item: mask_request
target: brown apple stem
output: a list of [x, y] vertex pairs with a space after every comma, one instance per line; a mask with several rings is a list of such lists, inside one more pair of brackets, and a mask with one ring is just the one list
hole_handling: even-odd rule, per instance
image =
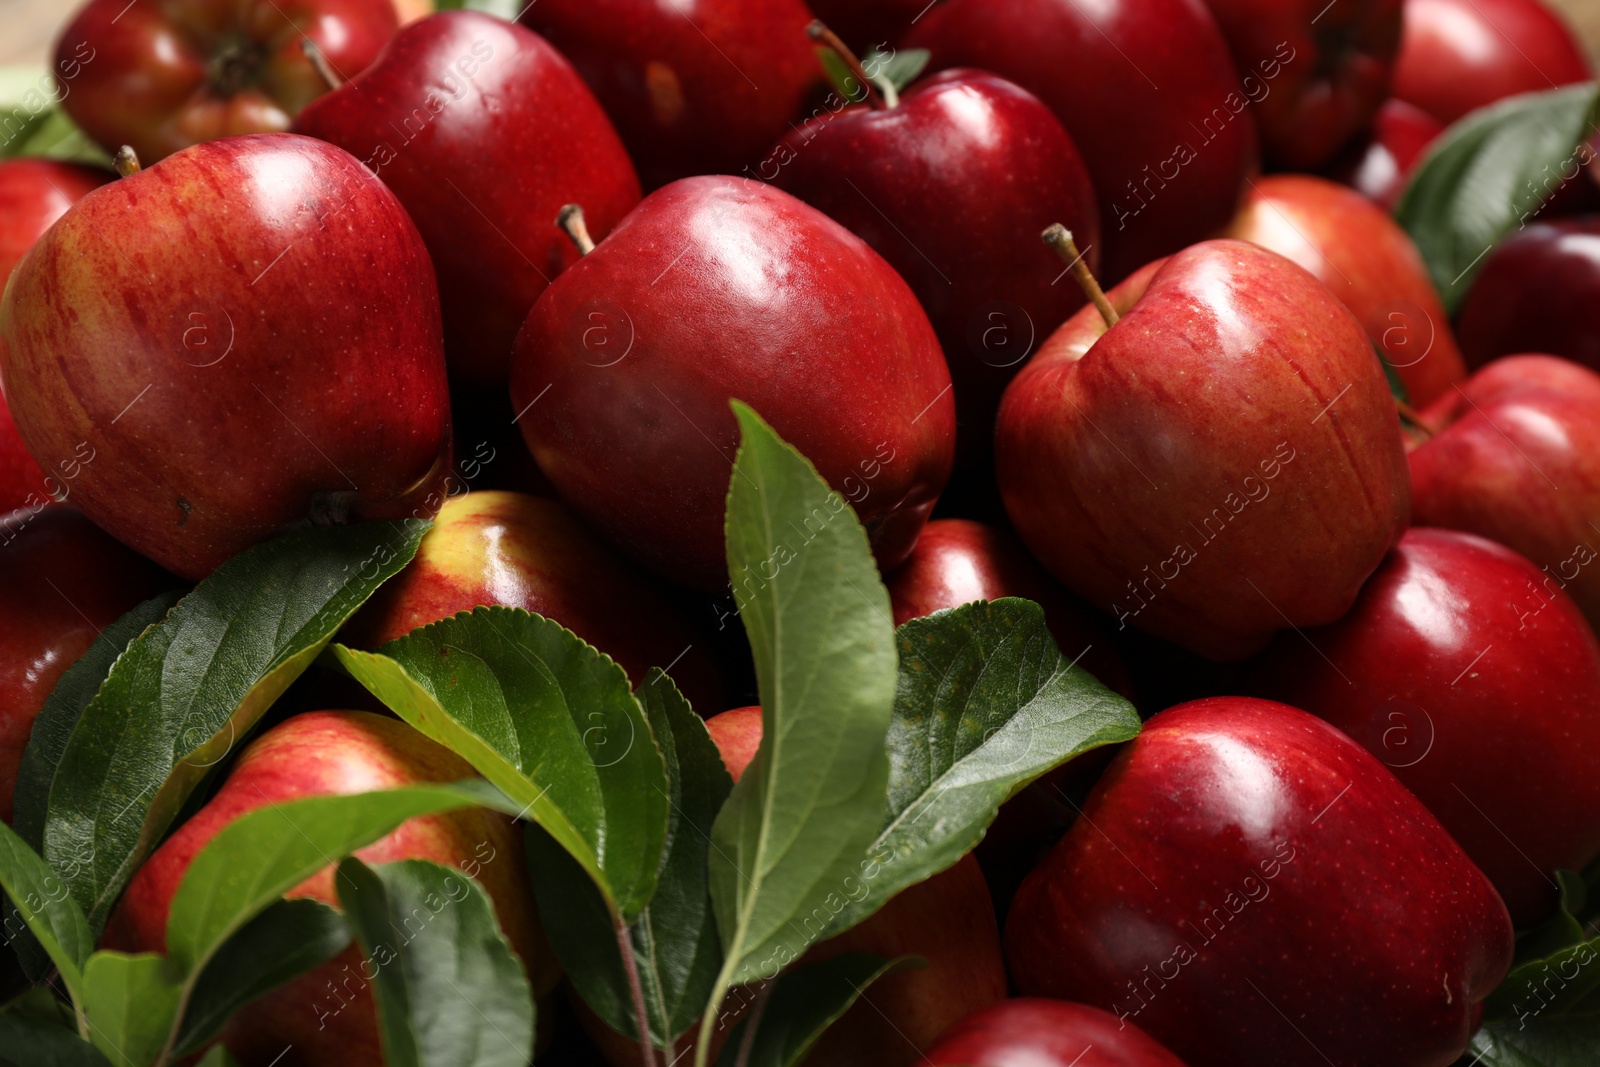
[[114, 167], [120, 177], [128, 177], [141, 171], [142, 166], [134, 149], [128, 145], [123, 145], [117, 151], [114, 158]]
[[628, 984], [633, 1007], [642, 1067], [658, 1067], [653, 1047], [649, 1024], [649, 1019], [630, 932], [627, 926], [620, 917], [615, 917], [614, 925], [618, 946]]
[[1410, 404], [1396, 397], [1395, 402], [1401, 418], [1423, 434], [1427, 438], [1431, 438], [1437, 435], [1440, 429], [1428, 420]]
[[587, 229], [583, 211], [579, 204], [571, 203], [562, 207], [556, 219], [556, 225], [561, 228], [583, 256], [590, 254], [596, 246]]
[[308, 36], [303, 36], [300, 42], [301, 50], [317, 75], [323, 82], [327, 91], [336, 90], [344, 84], [344, 80], [333, 69], [325, 54], [317, 43]]
[[[861, 85], [865, 100], [874, 111], [897, 106], [898, 99], [886, 99], [873, 91], [875, 84], [853, 51], [821, 20], [812, 20], [807, 29], [807, 36], [833, 51], [842, 61]], [[884, 93], [893, 93], [892, 89]]]
[[1079, 285], [1087, 297], [1095, 306], [1109, 328], [1115, 326], [1120, 318], [1079, 251], [1069, 230], [1057, 222], [1043, 231], [1042, 239], [1049, 246], [1067, 263]]

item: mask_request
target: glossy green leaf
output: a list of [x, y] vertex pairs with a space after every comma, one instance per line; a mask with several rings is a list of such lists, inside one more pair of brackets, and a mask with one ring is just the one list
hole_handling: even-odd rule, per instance
[[85, 995], [83, 1009], [88, 1019], [90, 1040], [115, 1067], [146, 1067], [155, 1062], [164, 1045], [178, 1011], [182, 988], [181, 975], [168, 958], [152, 953], [130, 955], [114, 952], [99, 952], [90, 958], [84, 970]]
[[60, 105], [61, 91], [51, 72], [44, 67], [33, 65], [0, 66], [0, 159], [24, 156], [38, 156], [110, 166], [110, 156], [85, 135], [71, 120]]
[[436, 10], [473, 10], [496, 16], [507, 21], [515, 21], [518, 15], [528, 4], [529, 0], [437, 0]]
[[898, 91], [903, 91], [923, 72], [932, 57], [928, 49], [892, 49], [875, 48], [862, 58], [863, 67], [875, 81], [885, 82]]
[[614, 908], [631, 921], [653, 894], [666, 831], [668, 802], [664, 764], [623, 669], [554, 621], [509, 607], [482, 607], [416, 630], [372, 653], [335, 646], [338, 662], [406, 722], [458, 753], [520, 805], [588, 871]]
[[755, 1020], [757, 1028], [753, 1037], [748, 1034], [751, 1019], [743, 1020], [730, 1036], [717, 1061], [717, 1067], [797, 1067], [824, 1032], [846, 1012], [875, 981], [896, 970], [926, 965], [916, 957], [903, 957], [893, 960], [865, 953], [848, 953], [823, 962], [797, 968], [779, 977]]
[[1474, 1036], [1462, 1063], [1468, 1067], [1591, 1067], [1600, 1062], [1600, 1016], [1590, 1015], [1579, 1017], [1532, 1018], [1524, 1025], [1516, 1021], [1502, 1020], [1486, 1024]]
[[9, 827], [0, 822], [0, 883], [7, 895], [4, 936], [9, 943], [25, 928], [32, 933], [57, 968], [71, 995], [81, 1003], [83, 996], [83, 967], [94, 949], [94, 940], [82, 911], [71, 897], [67, 887], [39, 855], [35, 852]]
[[92, 1044], [84, 1040], [62, 1022], [55, 1022], [8, 1010], [0, 1014], [0, 1067], [109, 1067], [109, 1060]]
[[407, 860], [371, 868], [352, 856], [341, 863], [337, 881], [339, 898], [371, 970], [385, 1060], [388, 1067], [525, 1067], [532, 1057], [535, 1019], [533, 994], [520, 962], [499, 928], [489, 895], [468, 875], [424, 860]]

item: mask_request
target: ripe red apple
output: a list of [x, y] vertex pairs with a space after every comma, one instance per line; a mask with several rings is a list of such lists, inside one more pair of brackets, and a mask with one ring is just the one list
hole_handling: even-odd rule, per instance
[[582, 200], [591, 232], [600, 238], [638, 202], [641, 193], [631, 162], [599, 104], [566, 60], [530, 30], [478, 12], [448, 10], [403, 29], [365, 73], [309, 105], [296, 121], [294, 130], [337, 144], [365, 162], [400, 199], [424, 238], [438, 273], [448, 356], [453, 373], [479, 383], [504, 383], [515, 334], [548, 281], [579, 257], [555, 221], [565, 203]]
[[423, 504], [449, 470], [450, 421], [436, 291], [427, 251], [397, 198], [352, 156], [319, 140], [268, 133], [200, 144], [87, 195], [41, 239], [17, 267], [0, 308], [0, 371], [13, 416], [30, 453], [47, 469], [92, 451], [72, 487], [73, 503], [120, 540], [186, 578], [201, 578], [238, 551], [296, 525], [432, 514]]
[[964, 1019], [946, 1031], [924, 1061], [932, 1065], [1003, 1067], [1184, 1067], [1181, 1061], [1142, 1031], [1104, 1011], [1087, 1005], [1040, 998], [1017, 998], [999, 1002]]
[[1536, 352], [1562, 356], [1600, 370], [1600, 216], [1592, 216], [1533, 223], [1511, 235], [1488, 256], [1459, 308], [1460, 334], [1467, 359], [1474, 368], [1511, 353]]
[[999, 396], [1028, 355], [1084, 301], [1075, 284], [1061, 283], [1062, 265], [1038, 240], [1038, 232], [1053, 222], [1062, 222], [1077, 234], [1092, 267], [1099, 264], [1099, 220], [1093, 185], [1075, 146], [1049, 109], [1026, 90], [987, 72], [956, 69], [921, 82], [890, 107], [857, 107], [805, 123], [779, 144], [757, 175], [794, 194], [861, 236], [906, 279], [934, 324], [953, 379], [962, 455], [968, 466], [987, 466]]
[[[153, 853], [131, 880], [106, 929], [105, 945], [125, 951], [165, 951], [168, 909], [192, 858], [224, 827], [249, 811], [282, 801], [314, 796], [351, 794], [424, 783], [454, 782], [475, 776], [467, 763], [399, 720], [360, 711], [322, 711], [294, 716], [259, 737], [242, 752], [219, 791]], [[383, 1067], [372, 994], [363, 973], [361, 950], [354, 944], [339, 956], [247, 1006], [234, 1016], [220, 1039], [242, 1063], [305, 1067], [336, 1063], [344, 1067]], [[550, 992], [559, 977], [549, 948], [545, 945], [524, 864], [520, 832], [509, 817], [483, 809], [468, 809], [410, 820], [389, 835], [355, 853], [369, 864], [421, 858], [459, 869], [478, 880], [493, 901], [502, 930], [522, 960], [537, 996]], [[332, 864], [285, 895], [312, 898], [337, 906]]]
[[998, 419], [996, 468], [1007, 511], [1033, 554], [1074, 592], [1129, 624], [1216, 659], [1243, 659], [1261, 648], [1279, 627], [1323, 624], [1342, 616], [1407, 522], [1409, 495], [1398, 418], [1381, 367], [1361, 326], [1336, 297], [1304, 270], [1275, 253], [1238, 241], [1212, 241], [1149, 266], [1112, 291], [1109, 302], [1122, 319], [1109, 328], [1095, 307], [1085, 308], [1053, 335], [1007, 389]]
[[1258, 664], [1250, 691], [1295, 705], [1324, 718], [1363, 745], [1424, 803], [1498, 889], [1519, 929], [1546, 917], [1556, 902], [1555, 869], [1583, 870], [1600, 852], [1600, 784], [1593, 772], [1600, 746], [1600, 645], [1575, 603], [1523, 557], [1491, 541], [1453, 531], [1413, 528], [1364, 587], [1353, 610], [1337, 623], [1298, 635], [1281, 635]]
[[1104, 0], [1090, 5], [1071, 0], [951, 0], [921, 17], [905, 45], [931, 49], [933, 70], [965, 65], [993, 71], [1040, 97], [1055, 112], [1082, 153], [1094, 182], [1101, 218], [1102, 260], [1108, 280], [1118, 281], [1142, 265], [1215, 234], [1232, 216], [1245, 182], [1257, 163], [1256, 110], [1242, 91], [1225, 39], [1201, 0]]
[[1566, 360], [1540, 355], [1519, 355], [1496, 360], [1422, 413], [1437, 432], [1414, 446], [1410, 456], [1413, 488], [1413, 516], [1417, 524], [1468, 531], [1506, 545], [1543, 569], [1542, 589], [1566, 589], [1594, 627], [1600, 623], [1600, 531], [1594, 527], [1600, 501], [1600, 375]]
[[1444, 127], [1428, 113], [1402, 100], [1391, 98], [1378, 107], [1366, 136], [1345, 150], [1327, 172], [1343, 183], [1351, 186], [1390, 212], [1394, 209], [1415, 166]]
[[1402, 23], [1402, 0], [1351, 0], [1332, 4], [1319, 0], [1205, 0], [1228, 41], [1241, 77], [1241, 88], [1256, 102], [1265, 155], [1282, 168], [1303, 170], [1323, 165], [1364, 129], [1388, 94], [1392, 67], [1399, 52]]
[[1465, 367], [1446, 313], [1417, 247], [1389, 214], [1359, 194], [1333, 182], [1308, 175], [1272, 175], [1255, 181], [1227, 235], [1252, 242], [1293, 260], [1329, 288], [1361, 322], [1379, 353], [1394, 367], [1415, 405], [1426, 405], [1466, 377]]
[[1120, 754], [1085, 804], [1083, 817], [1023, 884], [1006, 923], [1007, 956], [1018, 991], [1090, 1003], [1142, 1028], [1193, 1067], [1327, 1063], [1425, 1067], [1449, 1064], [1464, 1050], [1481, 1014], [1480, 1003], [1508, 972], [1513, 950], [1512, 924], [1495, 890], [1432, 816], [1376, 759], [1331, 725], [1294, 708], [1249, 698], [1218, 698], [1181, 705], [1154, 716]]
[[1394, 72], [1393, 95], [1422, 109], [1446, 126], [1474, 110], [1511, 95], [1544, 90], [1593, 78], [1591, 66], [1570, 28], [1550, 6], [1538, 0], [1405, 0], [1403, 42]]
[[813, 16], [802, 0], [699, 0], [689, 5], [628, 0], [541, 0], [526, 7], [519, 18], [567, 56], [593, 89], [626, 144], [647, 190], [690, 175], [738, 172], [759, 160], [799, 116], [822, 74], [805, 31]]
[[351, 79], [370, 63], [399, 26], [394, 0], [200, 0], [179, 4], [128, 3], [124, 0], [88, 0], [62, 32], [56, 43], [56, 70], [62, 104], [75, 123], [110, 152], [129, 144], [147, 165], [191, 144], [233, 135], [287, 130], [296, 113], [331, 86], [302, 46], [307, 38], [316, 44], [334, 80]]
[[712, 709], [722, 706], [722, 690], [702, 632], [665, 588], [608, 549], [558, 501], [503, 491], [477, 491], [446, 501], [411, 564], [377, 592], [351, 621], [340, 638], [355, 647], [374, 648], [420, 627], [481, 605], [508, 605], [550, 617], [615, 659], [637, 686], [652, 667], [669, 668], [673, 679], [696, 707]]
[[43, 506], [52, 500], [51, 483], [28, 451], [17, 431], [2, 394], [0, 397], [0, 516], [20, 508]]
[[[729, 398], [748, 403], [814, 463], [865, 523], [881, 566], [890, 569], [907, 556], [950, 472], [955, 448], [950, 378], [931, 325], [906, 283], [859, 238], [806, 204], [765, 184], [729, 176], [681, 180], [648, 196], [598, 247], [555, 280], [534, 307], [517, 341], [511, 376], [513, 407], [528, 447], [564, 498], [609, 540], [668, 578], [710, 592], [728, 590], [722, 518], [738, 433]], [[765, 581], [753, 573], [733, 580]]]

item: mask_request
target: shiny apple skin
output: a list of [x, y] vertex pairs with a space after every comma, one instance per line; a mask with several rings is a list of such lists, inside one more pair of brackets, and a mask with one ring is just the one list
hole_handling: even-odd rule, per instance
[[[1213, 235], [1229, 221], [1257, 160], [1256, 118], [1238, 90], [1238, 78], [1224, 38], [1202, 0], [1110, 0], [1090, 5], [1071, 0], [952, 0], [923, 16], [904, 44], [932, 51], [932, 70], [970, 66], [990, 70], [1038, 96], [1057, 114], [1087, 163], [1098, 197], [1105, 283], [1118, 281], [1146, 263]], [[1191, 125], [1219, 107], [1228, 121]], [[1235, 113], [1228, 103], [1231, 95], [1241, 105]]]
[[1365, 328], [1375, 348], [1395, 368], [1414, 405], [1426, 405], [1466, 378], [1466, 369], [1447, 315], [1416, 246], [1389, 214], [1359, 194], [1333, 182], [1308, 175], [1270, 175], [1257, 180], [1228, 231], [1230, 237], [1247, 240], [1285, 256], [1311, 273], [1339, 298]]
[[[456, 782], [476, 776], [463, 760], [398, 720], [362, 711], [321, 711], [296, 715], [261, 735], [242, 752], [218, 792], [155, 851], [134, 876], [108, 924], [103, 944], [124, 951], [164, 951], [170, 902], [193, 858], [227, 825], [248, 812], [279, 802], [315, 796], [345, 795], [425, 783]], [[361, 977], [362, 950], [354, 943], [340, 955], [245, 1007], [233, 1017], [219, 1040], [245, 1065], [284, 1067], [383, 1067], [373, 998]], [[521, 836], [512, 819], [487, 809], [476, 808], [410, 819], [389, 835], [354, 853], [369, 865], [420, 858], [458, 869], [475, 878], [493, 900], [501, 928], [521, 959], [538, 996], [553, 988], [560, 975], [541, 931], [522, 852]], [[312, 898], [337, 907], [332, 864], [285, 894], [289, 898]]]
[[1184, 1067], [1183, 1063], [1148, 1035], [1105, 1011], [1082, 1004], [1042, 998], [1016, 998], [997, 1003], [967, 1017], [945, 1032], [925, 1060], [936, 1067], [968, 1067], [977, 1063], [989, 1067]]
[[1337, 729], [1303, 711], [1266, 701], [1230, 697], [1196, 701], [1161, 712], [1123, 750], [1084, 805], [1083, 817], [1023, 884], [1006, 923], [1007, 958], [1018, 991], [1101, 1006], [1143, 1029], [1193, 1067], [1249, 1067], [1326, 1061], [1336, 1067], [1445, 1067], [1463, 1052], [1481, 1014], [1480, 1003], [1509, 970], [1513, 947], [1512, 924], [1496, 891], [1426, 809], [1373, 757]]
[[[393, 0], [186, 0], [180, 3], [129, 3], [125, 0], [89, 0], [63, 31], [56, 44], [56, 74], [62, 102], [71, 119], [110, 152], [129, 144], [146, 166], [189, 145], [232, 135], [286, 131], [299, 111], [328, 88], [301, 48], [307, 36], [321, 48], [335, 77], [351, 79], [371, 63], [399, 26]], [[252, 72], [237, 86], [222, 85], [215, 72], [229, 63], [223, 58], [237, 40], [245, 40], [247, 56], [241, 60]]]
[[1054, 115], [1038, 98], [998, 76], [974, 70], [951, 70], [916, 84], [893, 109], [855, 108], [804, 124], [787, 136], [768, 160], [776, 172], [773, 182], [846, 226], [879, 252], [911, 286], [934, 325], [952, 375], [963, 465], [986, 465], [990, 453], [995, 415], [1003, 389], [1032, 351], [1085, 300], [1077, 286], [1061, 279], [1062, 263], [1038, 236], [1051, 223], [1063, 223], [1073, 232], [1092, 269], [1099, 267], [1100, 231], [1094, 188], [1079, 152]]
[[208, 141], [87, 195], [23, 258], [0, 306], [0, 374], [21, 437], [46, 470], [90, 449], [95, 455], [72, 484], [73, 503], [118, 539], [184, 577], [200, 579], [243, 548], [304, 523], [432, 515], [423, 505], [449, 471], [450, 418], [436, 290], [426, 249], [397, 199], [353, 157], [320, 141], [287, 133]]
[[1459, 327], [1467, 360], [1475, 368], [1512, 353], [1538, 352], [1561, 356], [1600, 371], [1600, 216], [1592, 216], [1533, 223], [1511, 235], [1488, 256], [1459, 308]]
[[1360, 325], [1336, 297], [1299, 266], [1254, 244], [1208, 241], [1146, 268], [1108, 294], [1122, 320], [1108, 332], [1094, 307], [1085, 308], [1053, 335], [1007, 389], [998, 422], [996, 470], [1007, 513], [1036, 558], [1078, 595], [1118, 620], [1217, 660], [1243, 659], [1260, 650], [1279, 627], [1319, 625], [1339, 618], [1407, 524], [1409, 489], [1398, 418], [1383, 372]]
[[1393, 211], [1415, 166], [1445, 127], [1426, 112], [1402, 100], [1390, 98], [1379, 107], [1366, 136], [1346, 150], [1329, 170], [1331, 176], [1355, 189], [1388, 211]]
[[933, 329], [906, 283], [861, 240], [813, 208], [769, 185], [734, 177], [688, 178], [649, 195], [598, 248], [558, 277], [534, 307], [517, 341], [511, 376], [512, 400], [524, 438], [542, 470], [574, 509], [619, 548], [667, 578], [713, 594], [729, 589], [722, 530], [725, 502], [738, 440], [730, 397], [749, 404], [806, 457], [857, 511], [885, 571], [906, 558], [953, 467], [955, 420], [949, 375]]
[[366, 163], [400, 199], [424, 238], [437, 270], [451, 372], [475, 383], [505, 383], [514, 338], [533, 303], [552, 278], [578, 259], [578, 250], [554, 222], [564, 204], [581, 203], [591, 235], [600, 240], [641, 199], [637, 176], [615, 130], [578, 74], [554, 48], [521, 26], [474, 11], [446, 11], [405, 28], [363, 75], [312, 103], [295, 122], [295, 131], [335, 143]]
[[1500, 892], [1518, 929], [1547, 917], [1556, 902], [1555, 869], [1583, 870], [1600, 852], [1600, 719], [1600, 645], [1576, 604], [1523, 557], [1493, 542], [1451, 530], [1411, 529], [1368, 582], [1351, 613], [1337, 623], [1296, 636], [1281, 635], [1258, 664], [1249, 689], [1317, 714], [1362, 744], [1429, 808]]
[[642, 683], [651, 667], [671, 668], [672, 679], [698, 709], [722, 707], [722, 689], [703, 634], [664, 587], [601, 543], [561, 502], [518, 493], [492, 490], [463, 494], [445, 502], [412, 563], [376, 593], [342, 631], [341, 640], [353, 647], [374, 648], [420, 627], [482, 605], [509, 605], [553, 619], [619, 662], [635, 686]]
[[0, 394], [0, 516], [20, 508], [44, 506], [53, 499], [50, 489], [52, 484], [28, 451], [17, 430], [3, 396]]
[[1600, 375], [1570, 361], [1530, 353], [1498, 359], [1473, 375], [1467, 383], [1422, 412], [1439, 432], [1412, 448], [1413, 517], [1417, 524], [1467, 531], [1499, 542], [1529, 559], [1576, 601], [1593, 627], [1600, 627], [1600, 538], [1591, 522], [1600, 509]]
[[1405, 0], [1402, 49], [1394, 72], [1393, 95], [1426, 111], [1446, 126], [1470, 112], [1511, 95], [1545, 90], [1593, 78], [1592, 68], [1573, 32], [1550, 6], [1537, 0]]
[[648, 190], [691, 175], [737, 173], [760, 162], [767, 150], [798, 120], [823, 76], [805, 29], [813, 15], [799, 0], [541, 0], [525, 8], [520, 19], [567, 56], [592, 88], [619, 131]]

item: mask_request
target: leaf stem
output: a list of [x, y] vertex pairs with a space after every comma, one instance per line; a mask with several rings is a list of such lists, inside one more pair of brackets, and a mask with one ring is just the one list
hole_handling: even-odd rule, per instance
[[712, 988], [712, 992], [702, 1017], [695, 1045], [694, 1067], [707, 1067], [709, 1060], [710, 1042], [713, 1023], [729, 990], [728, 975], [734, 957], [730, 955], [727, 959]]
[[755, 1037], [776, 980], [776, 979], [763, 984], [745, 1025], [745, 1030], [735, 1062], [734, 1067], [748, 1067], [749, 1058], [753, 1049]]
[[648, 1015], [636, 958], [628, 926], [619, 915], [614, 915], [613, 924], [634, 1010], [638, 1044], [643, 1067], [657, 1067]]

